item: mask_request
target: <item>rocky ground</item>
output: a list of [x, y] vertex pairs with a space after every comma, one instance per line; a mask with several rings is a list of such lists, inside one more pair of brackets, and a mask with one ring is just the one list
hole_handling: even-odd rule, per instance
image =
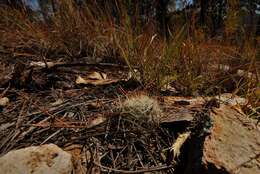
[[145, 90], [132, 73], [128, 73], [128, 68], [117, 64], [101, 62], [97, 60], [67, 63], [59, 60], [55, 62], [38, 62], [33, 60], [13, 61], [2, 59], [0, 71], [0, 168], [3, 173], [60, 173], [129, 173], [227, 173], [256, 174], [260, 172], [260, 131], [258, 121], [250, 118], [242, 111], [247, 104], [247, 100], [231, 94], [224, 94], [213, 97], [181, 97], [176, 90], [160, 91], [154, 94]]

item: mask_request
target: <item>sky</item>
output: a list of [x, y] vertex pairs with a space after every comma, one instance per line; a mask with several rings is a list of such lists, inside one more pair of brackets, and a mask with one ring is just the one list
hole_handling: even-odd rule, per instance
[[[32, 10], [36, 10], [35, 11], [39, 9], [39, 7], [38, 0], [23, 0], [26, 5], [30, 6]], [[176, 0], [176, 7], [174, 7], [178, 10], [182, 9], [183, 8], [182, 5], [182, 1], [184, 0]], [[186, 0], [187, 4], [192, 4], [193, 2], [193, 0]]]
[[26, 5], [30, 6], [31, 9], [36, 11], [37, 9], [38, 11], [39, 7], [38, 0], [23, 0], [23, 1]]
[[[26, 5], [30, 6], [32, 10], [36, 11], [40, 9], [39, 8], [38, 0], [23, 0], [23, 1]], [[182, 3], [183, 0], [175, 0], [176, 6], [174, 9], [171, 8], [167, 10], [173, 11], [177, 10], [181, 10], [183, 8]], [[257, 8], [255, 12], [258, 15], [260, 15], [260, 4], [256, 4], [257, 6]], [[187, 4], [189, 5], [193, 3], [193, 0], [186, 0]]]

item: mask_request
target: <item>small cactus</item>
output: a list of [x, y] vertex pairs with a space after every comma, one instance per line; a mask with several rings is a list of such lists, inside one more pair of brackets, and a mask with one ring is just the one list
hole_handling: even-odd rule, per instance
[[160, 119], [162, 112], [162, 111], [157, 101], [157, 100], [145, 95], [137, 95], [139, 96], [130, 97], [120, 104], [120, 109], [123, 114], [130, 115], [134, 117], [137, 120], [145, 122], [154, 123], [159, 124]]

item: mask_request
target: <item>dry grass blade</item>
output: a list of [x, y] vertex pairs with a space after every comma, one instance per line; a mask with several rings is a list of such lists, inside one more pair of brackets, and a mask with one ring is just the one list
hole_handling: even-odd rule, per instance
[[171, 148], [171, 150], [173, 153], [173, 159], [179, 158], [178, 157], [180, 154], [180, 150], [183, 145], [190, 136], [191, 134], [191, 132], [186, 132], [181, 134], [177, 137], [177, 138], [175, 142], [173, 144]]

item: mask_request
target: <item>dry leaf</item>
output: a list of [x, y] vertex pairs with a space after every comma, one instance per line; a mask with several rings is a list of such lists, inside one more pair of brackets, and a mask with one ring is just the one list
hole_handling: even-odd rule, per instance
[[61, 99], [59, 99], [54, 102], [50, 104], [53, 106], [57, 106], [63, 103], [63, 100]]
[[97, 109], [101, 107], [101, 103], [97, 102], [93, 102], [88, 104], [87, 103], [88, 109]]
[[136, 81], [141, 81], [141, 73], [136, 69], [132, 70], [134, 71], [129, 71], [128, 74], [128, 76], [126, 80], [133, 79], [138, 80]]
[[85, 79], [84, 79], [80, 76], [78, 76], [76, 80], [76, 84], [86, 84], [87, 83]]
[[88, 128], [94, 127], [106, 121], [106, 118], [101, 115], [96, 116], [98, 117], [92, 118], [88, 121], [87, 129]]
[[107, 79], [107, 75], [105, 73], [101, 72], [94, 72], [87, 76], [87, 79], [94, 80], [98, 80]]
[[94, 72], [92, 73], [85, 78], [84, 78], [80, 76], [78, 76], [76, 80], [76, 84], [92, 85], [98, 86], [101, 85], [105, 85], [117, 82], [119, 81], [116, 79], [108, 79], [106, 74], [101, 72], [102, 73], [96, 72]]
[[178, 92], [175, 87], [174, 88], [171, 84], [167, 83], [169, 84], [165, 84], [161, 89], [161, 91], [166, 92], [167, 91], [175, 93], [179, 93]]

